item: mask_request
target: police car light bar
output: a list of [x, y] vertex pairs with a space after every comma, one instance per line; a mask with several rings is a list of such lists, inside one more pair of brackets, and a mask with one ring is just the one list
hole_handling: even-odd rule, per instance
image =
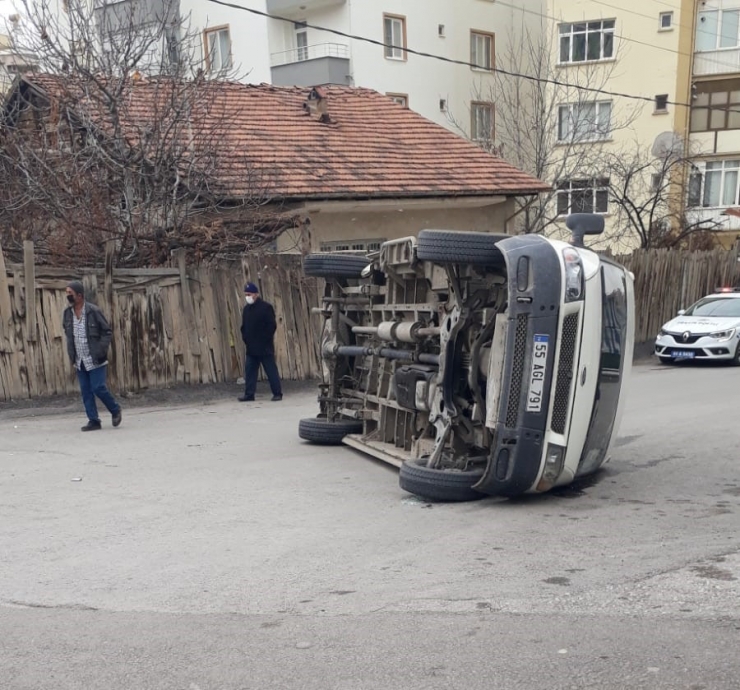
[[736, 287], [718, 287], [720, 288], [716, 288], [716, 292], [719, 293], [733, 293], [740, 292], [740, 288]]

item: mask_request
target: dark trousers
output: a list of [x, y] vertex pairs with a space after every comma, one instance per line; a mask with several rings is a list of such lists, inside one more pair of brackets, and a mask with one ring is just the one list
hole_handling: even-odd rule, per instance
[[268, 379], [273, 396], [278, 396], [282, 395], [280, 378], [274, 355], [254, 356], [247, 354], [245, 368], [245, 397], [254, 397], [256, 389], [257, 380], [260, 367], [261, 365]]
[[116, 414], [121, 408], [107, 388], [106, 383], [107, 366], [99, 367], [89, 371], [84, 368], [84, 364], [81, 364], [81, 368], [77, 371], [84, 407], [89, 420], [95, 422], [100, 422], [99, 418], [95, 398], [99, 398], [111, 414]]

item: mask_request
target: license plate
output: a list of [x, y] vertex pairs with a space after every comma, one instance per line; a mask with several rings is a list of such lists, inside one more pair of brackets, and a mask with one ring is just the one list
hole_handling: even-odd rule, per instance
[[692, 351], [672, 351], [670, 356], [675, 359], [693, 359], [696, 354]]
[[536, 413], [541, 412], [548, 352], [549, 346], [549, 335], [535, 334], [534, 339], [532, 362], [527, 400], [526, 411]]

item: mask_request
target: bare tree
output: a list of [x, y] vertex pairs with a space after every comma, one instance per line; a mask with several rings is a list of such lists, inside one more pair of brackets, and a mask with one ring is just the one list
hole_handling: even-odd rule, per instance
[[607, 164], [611, 172], [609, 191], [610, 202], [617, 208], [616, 224], [627, 244], [644, 248], [669, 248], [690, 247], [694, 249], [705, 249], [715, 246], [715, 233], [723, 227], [722, 218], [716, 217], [708, 219], [686, 210], [687, 201], [697, 196], [696, 191], [689, 189], [699, 180], [690, 173], [693, 167], [691, 154], [678, 135], [674, 135], [674, 144], [667, 148], [641, 146], [638, 142], [624, 151], [609, 154]]
[[[145, 3], [90, 2], [86, 0], [67, 0], [64, 11], [58, 11], [57, 0], [19, 0], [21, 21], [13, 36], [14, 43], [37, 56], [43, 74], [30, 75], [16, 84], [5, 107], [0, 150], [0, 223], [4, 246], [12, 253], [26, 237], [34, 240], [48, 261], [81, 263], [102, 260], [102, 241], [115, 238], [119, 265], [151, 264], [165, 261], [172, 247], [187, 246], [198, 259], [237, 253], [264, 244], [296, 221], [283, 216], [273, 202], [269, 177], [242, 160], [239, 191], [226, 183], [225, 169], [235, 166], [234, 152], [226, 150], [227, 133], [239, 125], [239, 114], [229, 103], [227, 82], [212, 80], [214, 57], [203, 59], [197, 47], [198, 41], [174, 10], [178, 3], [162, 0]], [[217, 77], [229, 77], [229, 65], [222, 60]]]

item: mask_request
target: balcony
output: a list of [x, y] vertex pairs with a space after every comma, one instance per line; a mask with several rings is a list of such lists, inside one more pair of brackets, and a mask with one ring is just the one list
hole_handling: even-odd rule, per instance
[[311, 86], [325, 84], [333, 84], [348, 85], [350, 72], [350, 54], [349, 47], [345, 45], [332, 43], [323, 43], [271, 54], [271, 69], [272, 83], [277, 86]]
[[726, 48], [722, 49], [709, 51], [697, 51], [694, 55], [694, 76], [704, 76], [724, 74], [740, 73], [740, 48]]
[[702, 223], [705, 228], [717, 231], [728, 231], [737, 232], [740, 228], [740, 218], [734, 215], [724, 215], [725, 207], [718, 208], [690, 208], [686, 209], [686, 216], [687, 222], [691, 224], [698, 223]]
[[335, 6], [339, 6], [345, 4], [347, 0], [267, 0], [266, 5], [268, 13], [281, 15], [289, 15], [298, 12], [308, 12], [319, 9]]

